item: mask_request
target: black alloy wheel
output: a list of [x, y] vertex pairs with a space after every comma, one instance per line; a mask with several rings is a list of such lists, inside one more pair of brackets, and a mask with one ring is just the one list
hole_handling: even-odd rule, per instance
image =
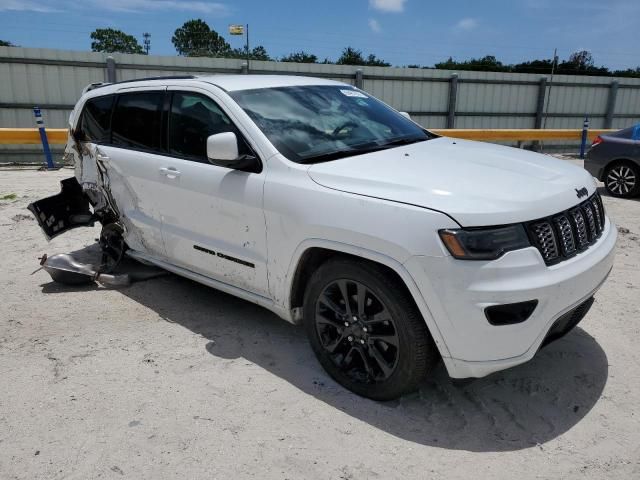
[[324, 289], [316, 303], [315, 320], [316, 330], [322, 346], [338, 368], [354, 381], [364, 383], [372, 383], [389, 379], [397, 366], [400, 349], [399, 340], [396, 326], [384, 303], [361, 282], [348, 279], [341, 279], [329, 283]]
[[335, 381], [359, 395], [377, 400], [391, 400], [416, 389], [439, 358], [438, 350], [416, 305], [409, 292], [400, 279], [387, 269], [371, 262], [339, 257], [326, 261], [310, 277], [305, 292], [303, 306], [303, 320], [310, 343], [320, 363]]

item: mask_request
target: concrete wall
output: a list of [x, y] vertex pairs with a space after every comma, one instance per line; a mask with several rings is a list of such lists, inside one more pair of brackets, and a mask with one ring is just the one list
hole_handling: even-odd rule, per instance
[[[444, 70], [383, 67], [367, 67], [251, 61], [250, 71], [257, 74], [276, 73], [317, 76], [334, 79], [356, 85], [400, 110], [409, 112], [416, 121], [429, 128], [539, 128], [542, 124], [542, 108], [549, 99], [549, 113], [546, 128], [581, 128], [585, 114], [590, 115], [592, 128], [621, 128], [640, 122], [640, 79], [555, 75], [552, 84], [548, 75], [487, 72], [457, 72]], [[157, 56], [112, 54], [115, 70], [107, 70], [107, 54], [100, 53], [9, 47], [0, 47], [0, 127], [34, 127], [32, 106], [41, 106], [47, 127], [64, 128], [69, 112], [85, 86], [90, 83], [109, 81], [114, 74], [117, 81], [153, 76], [185, 74], [224, 74], [245, 72], [246, 61], [237, 59], [189, 58], [174, 56]], [[0, 162], [15, 161], [41, 161], [39, 150], [32, 147], [10, 147], [0, 145]]]

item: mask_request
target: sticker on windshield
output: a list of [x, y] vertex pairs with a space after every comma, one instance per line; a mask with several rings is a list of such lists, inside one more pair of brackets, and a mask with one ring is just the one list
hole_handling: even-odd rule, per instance
[[366, 95], [356, 90], [352, 90], [343, 89], [339, 90], [346, 96], [350, 97], [367, 98], [368, 98]]

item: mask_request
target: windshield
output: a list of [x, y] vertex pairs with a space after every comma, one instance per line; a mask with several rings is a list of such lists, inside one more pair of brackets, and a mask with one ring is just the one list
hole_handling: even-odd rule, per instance
[[316, 163], [426, 140], [433, 136], [413, 122], [369, 95], [354, 88], [346, 86], [299, 86], [236, 91], [229, 93], [252, 119], [278, 150], [290, 160], [301, 163]]

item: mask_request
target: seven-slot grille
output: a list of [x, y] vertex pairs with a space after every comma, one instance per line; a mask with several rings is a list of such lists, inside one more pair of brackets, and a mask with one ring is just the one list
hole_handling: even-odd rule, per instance
[[586, 249], [597, 241], [604, 229], [605, 219], [603, 203], [599, 195], [596, 193], [587, 200], [575, 207], [547, 218], [528, 223], [527, 228], [533, 244], [541, 253], [547, 265], [556, 263], [565, 260]]

